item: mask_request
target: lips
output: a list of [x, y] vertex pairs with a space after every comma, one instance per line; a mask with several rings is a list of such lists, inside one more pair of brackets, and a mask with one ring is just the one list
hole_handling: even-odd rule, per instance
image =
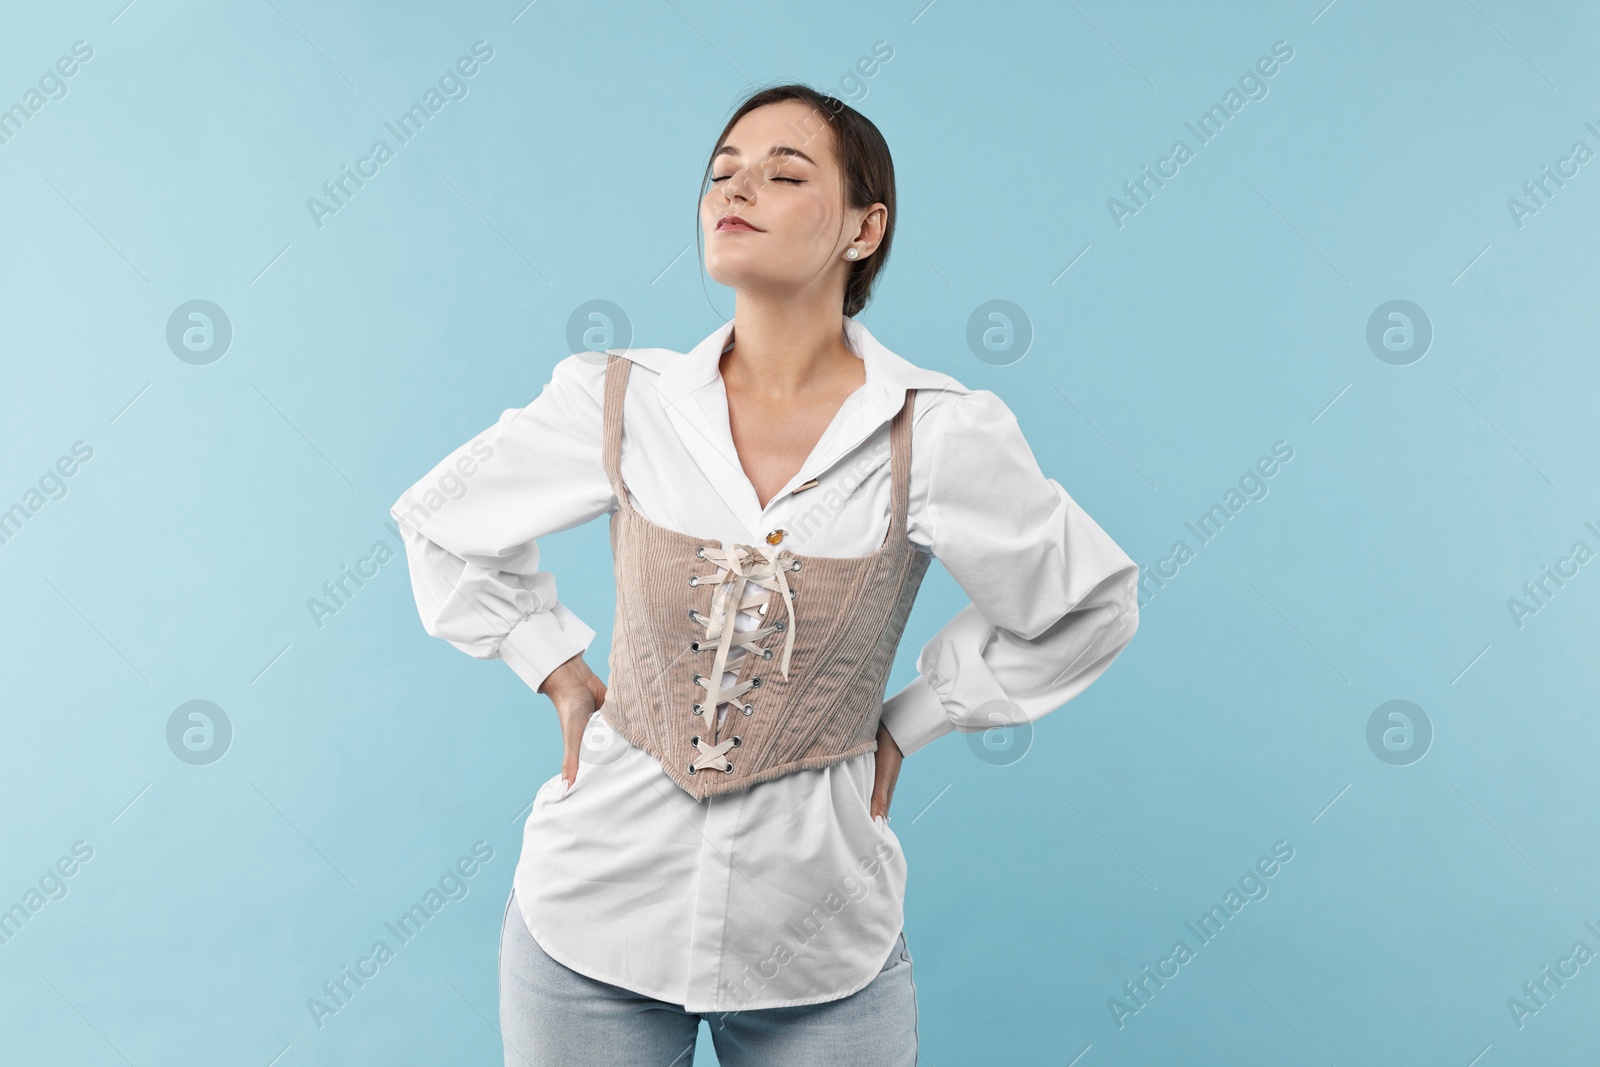
[[730, 214], [720, 217], [716, 229], [722, 231], [763, 232], [738, 216]]

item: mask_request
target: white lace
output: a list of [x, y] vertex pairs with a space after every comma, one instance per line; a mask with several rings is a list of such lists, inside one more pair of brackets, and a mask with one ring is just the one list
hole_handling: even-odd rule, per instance
[[[730, 654], [737, 648], [741, 654], [733, 663], [736, 669], [752, 656], [767, 658], [772, 654], [758, 644], [772, 633], [786, 634], [779, 672], [787, 679], [794, 638], [793, 595], [786, 575], [797, 566], [788, 550], [774, 552], [766, 544], [704, 546], [699, 554], [718, 568], [714, 575], [695, 576], [691, 583], [713, 585], [709, 614], [691, 611], [691, 617], [706, 627], [704, 644], [715, 643], [716, 651], [711, 671], [695, 678], [708, 694], [703, 706], [711, 710], [713, 724], [724, 705], [735, 703], [757, 684], [755, 679], [742, 679], [728, 686], [723, 679], [730, 666]], [[701, 754], [692, 765], [697, 769], [726, 764], [722, 769], [732, 768], [725, 754], [738, 741], [732, 736], [714, 745], [697, 736], [694, 743]], [[734, 621], [740, 610], [757, 609], [768, 615], [774, 602], [782, 602], [786, 617], [748, 631], [738, 632]]]

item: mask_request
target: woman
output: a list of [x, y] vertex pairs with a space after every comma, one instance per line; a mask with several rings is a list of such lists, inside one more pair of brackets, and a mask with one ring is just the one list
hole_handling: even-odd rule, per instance
[[[912, 963], [902, 929], [906, 861], [887, 819], [901, 760], [946, 733], [1033, 721], [1083, 691], [1129, 643], [1137, 627], [1136, 566], [1037, 464], [1005, 404], [892, 354], [856, 320], [888, 255], [896, 218], [892, 161], [877, 127], [851, 108], [801, 85], [758, 91], [735, 112], [711, 153], [700, 209], [709, 274], [737, 292], [734, 317], [686, 354], [659, 348], [576, 354], [560, 362], [540, 395], [455, 452], [395, 504], [424, 628], [479, 659], [499, 658], [557, 708], [565, 745], [562, 767], [535, 795], [501, 935], [501, 1015], [507, 1064], [691, 1064], [699, 1020], [707, 1017], [722, 1065], [915, 1064], [917, 1039]], [[556, 598], [555, 578], [539, 567], [538, 538], [611, 513], [618, 600], [608, 688], [583, 661], [594, 633]], [[917, 584], [936, 556], [973, 600], [921, 650], [918, 678], [884, 701], [884, 682]]]

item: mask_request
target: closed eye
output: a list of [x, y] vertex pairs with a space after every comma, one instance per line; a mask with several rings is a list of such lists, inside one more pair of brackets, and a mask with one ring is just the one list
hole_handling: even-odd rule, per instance
[[[805, 180], [788, 177], [783, 177], [774, 177], [770, 180], [777, 181], [788, 182], [796, 184], [803, 184]], [[714, 177], [710, 180], [714, 184], [727, 180], [730, 176]]]

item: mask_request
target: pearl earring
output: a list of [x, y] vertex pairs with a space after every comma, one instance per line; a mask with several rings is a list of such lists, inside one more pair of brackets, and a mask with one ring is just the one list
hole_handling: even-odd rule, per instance
[[845, 253], [845, 258], [853, 260], [858, 257], [858, 249], [851, 247]]

